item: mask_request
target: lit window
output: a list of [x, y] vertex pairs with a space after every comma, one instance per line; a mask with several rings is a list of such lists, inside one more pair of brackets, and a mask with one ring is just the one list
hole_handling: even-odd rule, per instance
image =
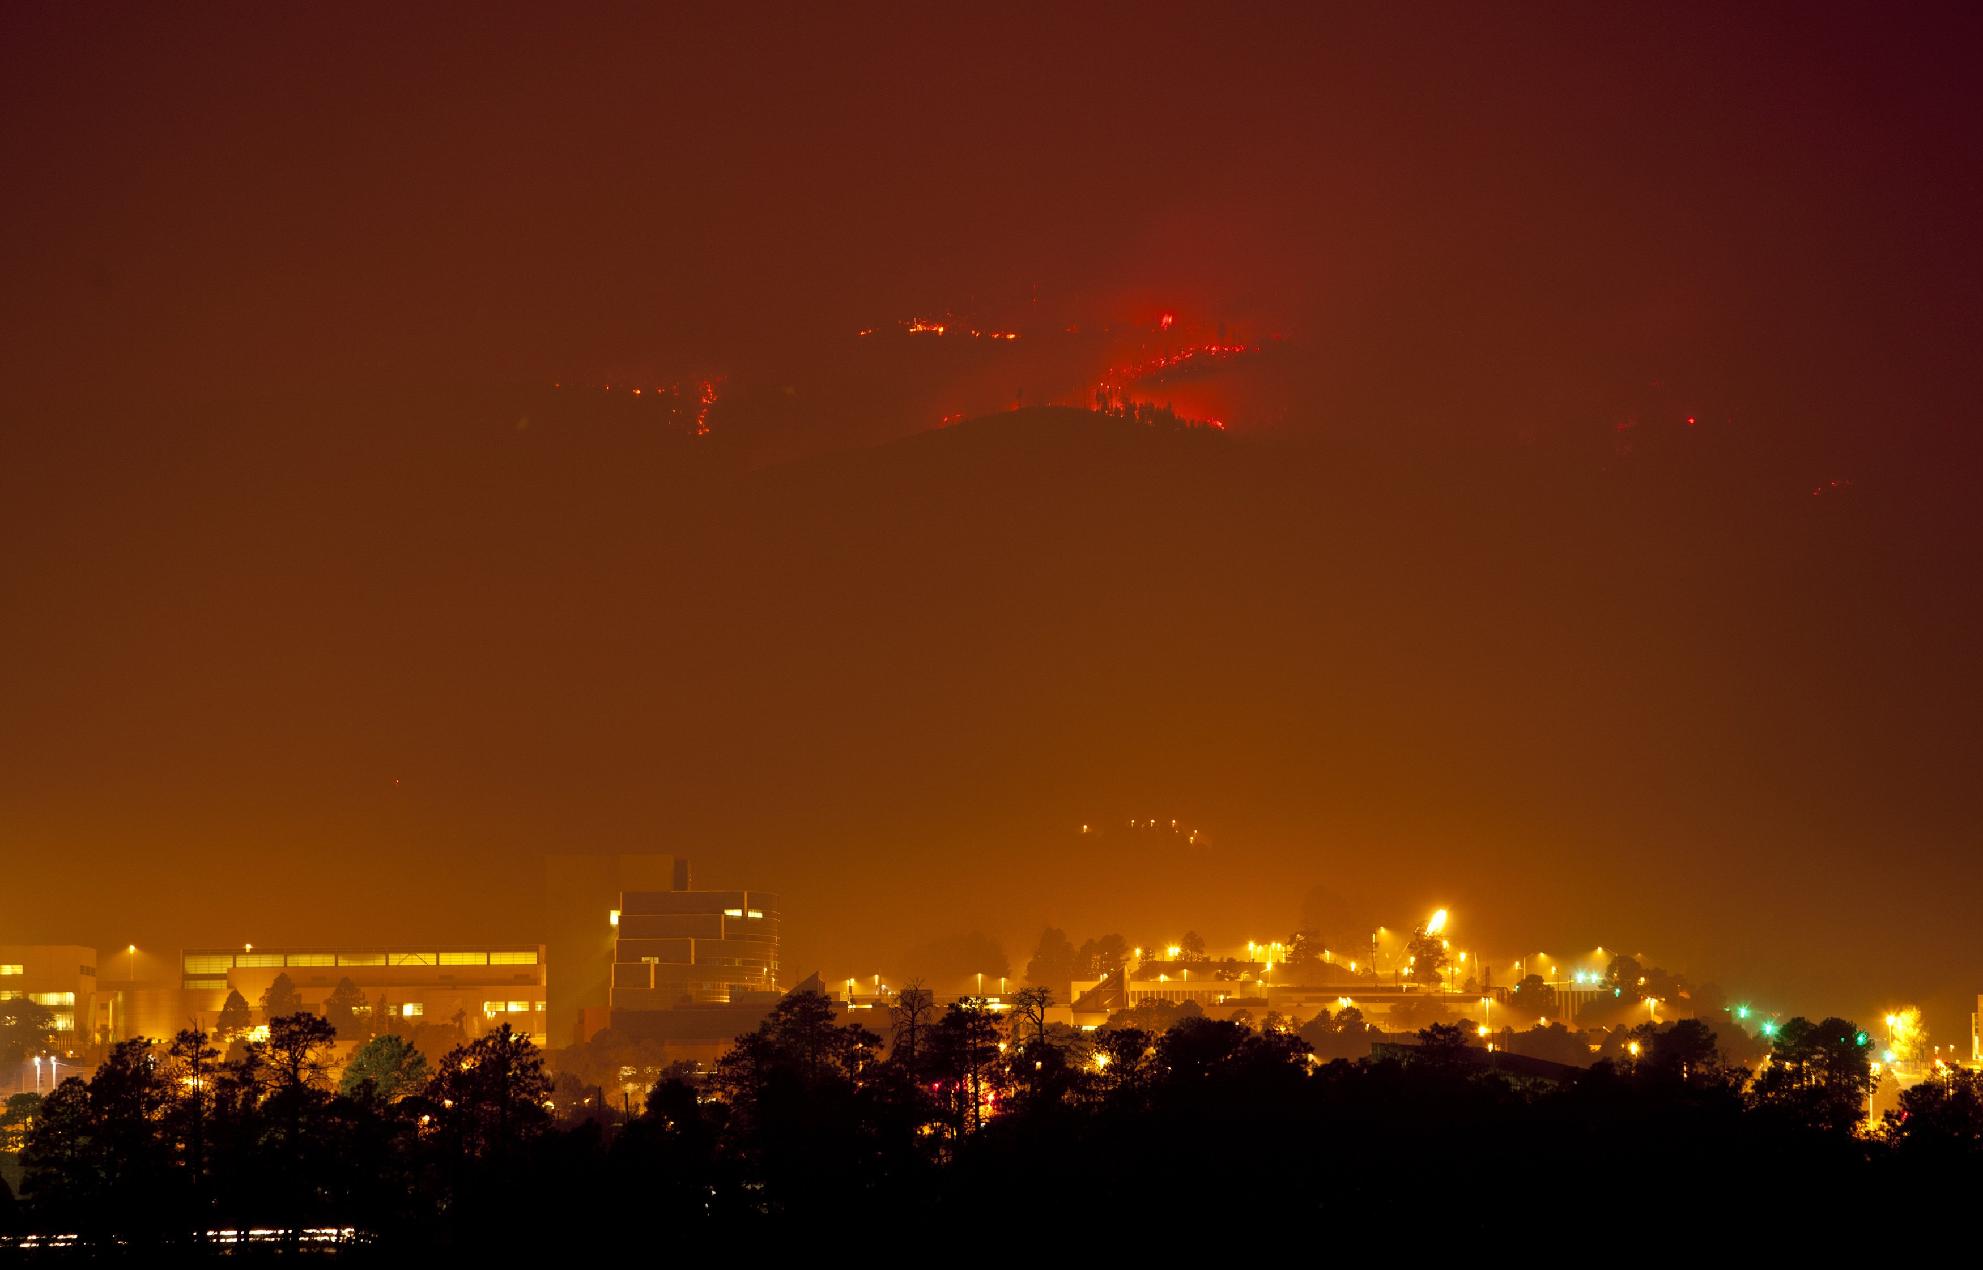
[[530, 1002], [519, 1000], [512, 1000], [507, 1002], [507, 1012], [512, 1013], [528, 1013], [530, 1010]]
[[287, 953], [286, 963], [291, 967], [307, 967], [330, 966], [335, 965], [335, 956], [331, 953]]
[[50, 1007], [62, 1006], [73, 1007], [75, 1003], [75, 994], [72, 990], [67, 992], [42, 992], [29, 994], [29, 999], [37, 1004]]
[[0, 1001], [13, 1000], [22, 999], [25, 994], [19, 991], [9, 990], [0, 990]]
[[19, 963], [0, 964], [0, 976], [17, 976], [24, 975], [25, 971], [24, 965]]
[[188, 975], [200, 975], [223, 974], [232, 968], [235, 960], [232, 953], [226, 954], [187, 954], [183, 960], [184, 972]]
[[763, 911], [755, 909], [750, 909], [747, 913], [747, 918], [755, 920], [764, 918]]
[[489, 963], [493, 965], [533, 965], [537, 963], [537, 953], [533, 950], [527, 951], [498, 951], [489, 953]]
[[341, 966], [385, 966], [387, 956], [382, 952], [356, 952], [354, 953], [340, 953], [336, 955], [337, 964]]
[[284, 964], [284, 955], [280, 953], [251, 953], [245, 952], [235, 956], [235, 966], [241, 968], [281, 968]]
[[424, 1002], [403, 1002], [400, 1008], [401, 1017], [406, 1018], [420, 1017], [424, 1016]]
[[492, 1017], [503, 1012], [504, 1002], [500, 1001], [486, 1001], [482, 1002], [482, 1011], [486, 1017]]
[[539, 1000], [534, 1002], [534, 1011], [537, 1013], [543, 1013], [546, 1009], [546, 1001]]
[[723, 910], [723, 915], [727, 917], [740, 918], [744, 916], [744, 910], [740, 908], [727, 908]]
[[437, 964], [437, 955], [433, 953], [407, 952], [395, 952], [388, 955], [391, 966], [431, 966]]
[[441, 952], [439, 956], [439, 964], [446, 966], [483, 965], [488, 964], [488, 954], [484, 952]]
[[51, 1014], [51, 1026], [54, 1031], [61, 1032], [70, 1032], [75, 1030], [75, 1019], [74, 1012], [55, 1012]]
[[616, 928], [620, 925], [621, 910], [617, 909], [609, 909], [609, 926]]

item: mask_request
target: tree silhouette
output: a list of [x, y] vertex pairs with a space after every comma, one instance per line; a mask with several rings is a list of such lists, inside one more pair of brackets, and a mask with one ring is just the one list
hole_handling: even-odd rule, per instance
[[223, 1039], [231, 1039], [247, 1032], [254, 1026], [249, 1001], [237, 990], [231, 987], [216, 1021], [216, 1034]]
[[1621, 955], [1613, 958], [1609, 964], [1603, 981], [1606, 986], [1612, 989], [1615, 996], [1634, 1001], [1640, 999], [1645, 973], [1640, 963], [1630, 956]]
[[1508, 1005], [1519, 1014], [1545, 1019], [1559, 1013], [1559, 1001], [1556, 993], [1539, 974], [1530, 973], [1521, 978], [1510, 993]]
[[260, 1004], [265, 1021], [271, 1024], [278, 1018], [295, 1014], [304, 1009], [300, 995], [286, 972], [279, 972], [260, 998]]
[[204, 1212], [208, 1169], [207, 1158], [208, 1130], [213, 1114], [219, 1052], [209, 1044], [207, 1034], [197, 1030], [183, 1030], [176, 1034], [166, 1051], [165, 1085], [168, 1095], [165, 1130], [182, 1148], [185, 1185], [195, 1209]]
[[913, 982], [900, 993], [895, 1001], [891, 1043], [892, 1054], [913, 1073], [918, 1063], [924, 1037], [934, 1011], [934, 995], [918, 981]]
[[1013, 998], [1013, 1026], [1015, 1043], [1023, 1040], [1022, 1030], [1019, 1025], [1023, 1022], [1035, 1040], [1045, 1044], [1047, 1029], [1047, 1012], [1053, 1004], [1053, 995], [1050, 989], [1043, 987], [1028, 987], [1020, 990]]
[[1755, 1106], [1829, 1135], [1849, 1137], [1860, 1124], [1865, 1102], [1878, 1080], [1872, 1075], [1869, 1036], [1851, 1022], [1833, 1016], [1814, 1023], [1800, 1016], [1782, 1023], [1773, 1041], [1770, 1062], [1758, 1075], [1749, 1092]]
[[0, 1063], [13, 1064], [22, 1062], [34, 1054], [41, 1053], [53, 1047], [53, 1013], [49, 1008], [19, 995], [0, 999]]
[[1409, 960], [1409, 976], [1412, 982], [1424, 986], [1436, 987], [1441, 981], [1441, 973], [1449, 961], [1444, 941], [1421, 925], [1415, 929], [1407, 948]]
[[506, 1024], [451, 1052], [443, 1059], [430, 1084], [427, 1097], [439, 1105], [445, 1136], [467, 1157], [483, 1157], [511, 1152], [548, 1126], [548, 1112], [543, 1105], [551, 1088], [541, 1055], [529, 1040]]
[[1968, 1068], [1940, 1067], [1928, 1078], [1900, 1093], [1898, 1106], [1883, 1113], [1882, 1134], [1904, 1158], [1939, 1172], [1967, 1166], [1972, 1170], [1983, 1157], [1983, 1073]]
[[1043, 931], [1033, 954], [1026, 966], [1024, 974], [1028, 984], [1052, 988], [1065, 991], [1077, 974], [1077, 951], [1063, 931], [1055, 928], [1048, 928]]
[[1002, 1051], [995, 1017], [983, 999], [972, 997], [953, 1002], [931, 1032], [931, 1066], [939, 1078], [940, 1103], [949, 1110], [946, 1119], [954, 1136], [979, 1130], [999, 1094], [1001, 1083], [998, 1063]]
[[340, 1039], [362, 1038], [372, 1032], [370, 1004], [366, 996], [349, 977], [342, 977], [324, 1001], [323, 1016], [331, 1025]]
[[[956, 1229], [992, 1195], [1075, 1194], [1096, 1212], [1121, 1212], [1211, 1158], [1245, 1160], [1247, 1200], [1290, 1212], [1341, 1196], [1419, 1195], [1429, 1162], [1491, 1140], [1498, 1164], [1518, 1176], [1646, 1174], [1672, 1180], [1674, 1201], [1739, 1191], [1754, 1204], [1931, 1202], [1955, 1212], [1983, 1178], [1983, 1075], [1941, 1068], [1903, 1094], [1876, 1134], [1862, 1133], [1871, 1040], [1843, 1018], [1788, 1021], [1765, 1068], [1748, 1084], [1704, 1020], [1614, 1028], [1590, 1063], [1591, 1034], [1554, 1026], [1500, 1036], [1502, 1048], [1557, 1062], [1525, 1065], [1489, 1057], [1469, 1026], [1438, 1024], [1370, 1059], [1356, 1008], [1323, 1013], [1291, 1030], [1174, 1010], [1157, 1033], [1117, 1023], [1087, 1035], [1023, 1012], [1006, 1021], [977, 998], [958, 1001], [880, 1057], [877, 1037], [839, 1022], [834, 1003], [811, 989], [790, 994], [707, 1075], [651, 1054], [655, 1075], [638, 1117], [602, 1114], [574, 1066], [560, 1073], [555, 1124], [542, 1054], [507, 1027], [452, 1048], [418, 1091], [419, 1055], [402, 1037], [378, 1037], [358, 1051], [337, 1093], [324, 1084], [332, 1025], [308, 1013], [277, 1017], [268, 1036], [223, 1063], [199, 1032], [114, 1046], [92, 1076], [10, 1104], [2, 1130], [23, 1137], [21, 1221], [34, 1229], [73, 1232], [83, 1243], [168, 1261], [206, 1230], [342, 1225], [368, 1232], [385, 1256], [496, 1245], [525, 1205], [634, 1211], [708, 1233], [800, 1231], [900, 1204], [890, 1229]], [[624, 1064], [638, 1049], [625, 1037], [565, 1052], [575, 1064]]]

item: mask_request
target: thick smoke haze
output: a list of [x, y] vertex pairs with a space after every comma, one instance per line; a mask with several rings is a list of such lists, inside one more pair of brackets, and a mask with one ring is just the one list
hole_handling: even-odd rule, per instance
[[[1019, 23], [947, 13], [729, 16], [472, 7], [329, 14], [15, 7], [0, 20], [0, 160], [13, 177], [0, 244], [0, 694], [0, 922], [21, 941], [179, 944], [533, 935], [543, 852], [653, 849], [692, 856], [704, 880], [780, 892], [793, 972], [908, 974], [914, 944], [979, 929], [1020, 966], [1043, 923], [1085, 934], [1285, 938], [1312, 889], [1347, 932], [1450, 905], [1470, 944], [1511, 952], [1619, 947], [1794, 1010], [1861, 1012], [1916, 998], [1951, 1038], [1979, 987], [1965, 948], [1979, 875], [1973, 377], [1978, 282], [1974, 15], [1811, 8], [1684, 14], [1563, 8], [1517, 26], [1483, 8], [1275, 15], [1139, 6]], [[1159, 314], [1269, 347], [1253, 362], [1153, 390], [1233, 411], [1223, 434], [1006, 405], [1088, 405], [1086, 381], [1161, 338]], [[903, 320], [946, 314], [1023, 334], [1004, 350], [903, 334]], [[624, 393], [710, 382], [709, 437]], [[1177, 818], [1200, 842], [1127, 828]]]

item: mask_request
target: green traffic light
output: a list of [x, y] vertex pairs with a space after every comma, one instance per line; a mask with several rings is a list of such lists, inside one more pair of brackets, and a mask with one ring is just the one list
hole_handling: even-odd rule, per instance
[[1856, 1033], [1855, 1040], [1856, 1045], [1860, 1047], [1864, 1047], [1869, 1044], [1870, 1039], [1869, 1035], [1866, 1031], [1862, 1030]]
[[1737, 1018], [1745, 1020], [1749, 1017], [1750, 1010], [1747, 1005], [1737, 1006], [1736, 1013]]

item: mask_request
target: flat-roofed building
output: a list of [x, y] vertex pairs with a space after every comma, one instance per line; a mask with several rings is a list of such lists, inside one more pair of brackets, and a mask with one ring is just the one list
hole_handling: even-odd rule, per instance
[[[260, 1017], [259, 1003], [279, 975], [287, 975], [306, 1009], [321, 1014], [326, 999], [345, 978], [365, 995], [369, 1009], [383, 1011], [409, 1025], [436, 1024], [457, 1026], [466, 1040], [506, 1023], [541, 1046], [547, 1042], [546, 959], [543, 945], [520, 944], [463, 946], [410, 943], [405, 944], [184, 950], [181, 957], [181, 985], [176, 1012], [211, 1030], [231, 990], [240, 992]], [[171, 1030], [150, 1031], [146, 1034], [171, 1035]], [[190, 1026], [183, 1020], [170, 1028]]]
[[27, 1075], [30, 1058], [43, 1059], [35, 1076], [51, 1085], [59, 1066], [62, 1075], [78, 1074], [50, 1059], [72, 1059], [81, 1062], [101, 1040], [113, 1034], [115, 1023], [115, 994], [102, 993], [98, 985], [98, 952], [95, 948], [67, 945], [0, 945], [0, 1001], [33, 1003], [47, 1011], [48, 1032], [19, 1066], [11, 1065], [0, 1077], [0, 1089], [34, 1088], [34, 1077]]
[[739, 998], [779, 992], [779, 915], [777, 895], [759, 890], [680, 890], [622, 892], [618, 910], [609, 919], [615, 926], [611, 1006], [616, 1022], [623, 1012], [730, 1003]]
[[553, 1044], [560, 1047], [583, 1041], [605, 1026], [610, 1011], [616, 929], [610, 919], [624, 891], [688, 890], [688, 860], [661, 853], [570, 853], [545, 856], [544, 931], [549, 962], [548, 1028]]

